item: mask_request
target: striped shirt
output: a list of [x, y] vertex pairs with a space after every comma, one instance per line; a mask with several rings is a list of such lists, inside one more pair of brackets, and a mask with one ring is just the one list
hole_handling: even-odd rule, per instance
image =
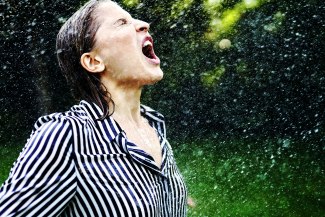
[[146, 106], [141, 106], [141, 114], [158, 133], [162, 151], [162, 163], [160, 169], [156, 164], [153, 158], [135, 144], [128, 140], [125, 133], [111, 116], [103, 120], [97, 119], [103, 114], [99, 107], [82, 100], [79, 105], [72, 107], [69, 111], [62, 113], [56, 113], [39, 118], [35, 124], [32, 133], [19, 157], [12, 167], [8, 178], [0, 189], [0, 216], [99, 216], [126, 217], [130, 216], [157, 217], [182, 217], [186, 215], [187, 190], [182, 177], [176, 165], [171, 147], [166, 139], [165, 123], [162, 115]]

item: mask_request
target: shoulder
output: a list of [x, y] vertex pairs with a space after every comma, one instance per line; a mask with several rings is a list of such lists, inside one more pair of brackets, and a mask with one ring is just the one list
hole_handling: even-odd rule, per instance
[[33, 128], [33, 132], [42, 130], [45, 128], [61, 127], [65, 126], [65, 128], [72, 129], [70, 128], [74, 125], [82, 126], [91, 119], [91, 118], [87, 112], [85, 107], [80, 103], [79, 105], [74, 105], [74, 106], [70, 108], [70, 110], [63, 112], [58, 112], [46, 115], [39, 117], [37, 121], [35, 123]]
[[53, 148], [57, 149], [63, 145], [67, 145], [71, 144], [72, 132], [72, 128], [70, 122], [64, 113], [52, 113], [54, 114], [45, 115], [39, 118], [35, 123], [29, 138], [28, 138], [26, 143], [25, 148], [32, 149], [45, 149], [45, 147], [50, 146], [53, 150]]

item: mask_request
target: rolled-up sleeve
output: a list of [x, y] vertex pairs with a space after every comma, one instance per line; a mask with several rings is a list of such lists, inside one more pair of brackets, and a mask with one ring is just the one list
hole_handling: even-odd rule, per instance
[[1, 187], [0, 192], [0, 216], [57, 216], [62, 212], [76, 192], [77, 184], [72, 141], [73, 137], [70, 123], [67, 119], [54, 118], [46, 120], [40, 119], [35, 126], [36, 126], [25, 146], [10, 172], [9, 177]]

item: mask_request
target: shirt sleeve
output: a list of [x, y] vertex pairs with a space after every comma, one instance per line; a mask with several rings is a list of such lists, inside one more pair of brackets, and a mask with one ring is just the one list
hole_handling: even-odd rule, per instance
[[54, 118], [41, 123], [38, 121], [38, 127], [32, 133], [23, 150], [12, 168], [8, 178], [0, 189], [0, 216], [55, 216], [60, 214], [64, 209], [75, 193], [77, 187], [75, 166], [73, 158], [72, 133], [72, 129], [69, 121], [63, 118]]

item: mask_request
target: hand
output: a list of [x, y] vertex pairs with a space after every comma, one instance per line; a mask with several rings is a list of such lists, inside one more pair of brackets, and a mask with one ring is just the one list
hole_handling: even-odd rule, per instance
[[195, 208], [196, 206], [196, 204], [193, 198], [192, 197], [188, 197], [187, 202], [188, 206], [192, 208]]

